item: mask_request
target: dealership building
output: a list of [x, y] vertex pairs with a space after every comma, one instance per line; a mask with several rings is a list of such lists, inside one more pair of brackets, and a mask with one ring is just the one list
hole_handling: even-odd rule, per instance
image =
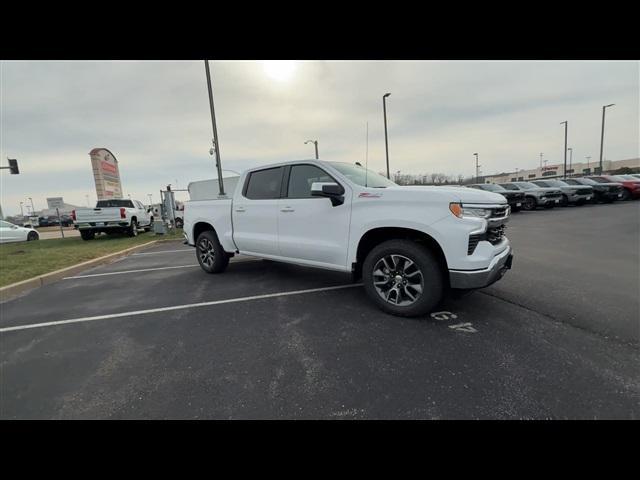
[[[503, 172], [498, 174], [485, 176], [483, 178], [484, 183], [501, 183], [517, 181], [524, 181], [537, 180], [545, 178], [555, 178], [564, 177], [564, 163], [559, 164], [548, 165], [532, 169], [517, 170], [512, 172]], [[573, 162], [567, 165], [566, 176], [572, 176], [594, 175], [598, 174], [599, 166], [598, 160], [587, 162]], [[640, 170], [640, 158], [633, 158], [622, 160], [603, 160], [603, 173], [606, 174], [624, 167], [636, 169]]]

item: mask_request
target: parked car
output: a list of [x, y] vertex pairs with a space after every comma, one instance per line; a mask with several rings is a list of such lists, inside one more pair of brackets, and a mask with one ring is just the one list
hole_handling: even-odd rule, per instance
[[0, 243], [4, 243], [26, 241], [32, 241], [39, 240], [39, 234], [35, 229], [22, 227], [10, 223], [0, 219]]
[[560, 201], [560, 205], [566, 207], [571, 204], [578, 205], [582, 205], [591, 201], [594, 195], [592, 187], [586, 186], [569, 185], [569, 184], [561, 180], [536, 180], [531, 182], [536, 185], [541, 187], [558, 188], [562, 191], [562, 196]]
[[511, 266], [513, 255], [509, 241], [504, 233], [509, 214], [508, 203], [502, 195], [475, 189], [452, 187], [399, 186], [381, 175], [353, 164], [307, 160], [265, 166], [244, 172], [230, 198], [194, 200], [185, 203], [184, 232], [186, 244], [194, 246], [198, 263], [207, 274], [224, 272], [231, 256], [240, 253], [277, 261], [350, 273], [355, 280], [361, 276], [368, 296], [382, 311], [401, 316], [422, 315], [432, 310], [441, 300], [447, 289], [473, 289], [485, 287], [499, 280]]
[[152, 227], [153, 219], [142, 203], [136, 200], [124, 199], [98, 200], [95, 208], [80, 208], [72, 211], [72, 217], [74, 221], [74, 227], [79, 230], [83, 240], [90, 240], [94, 238], [96, 233], [104, 232], [109, 233], [121, 232], [132, 236], [137, 236], [139, 228], [149, 231]]
[[640, 198], [640, 180], [630, 180], [623, 178], [619, 175], [602, 175], [596, 176], [587, 177], [595, 181], [603, 183], [604, 182], [615, 182], [619, 183], [623, 186], [624, 190], [622, 193], [622, 200], [628, 200]]
[[471, 184], [466, 187], [498, 193], [506, 198], [512, 212], [519, 212], [525, 201], [525, 196], [524, 192], [508, 190], [497, 184]]
[[589, 186], [593, 188], [594, 196], [591, 203], [610, 203], [622, 198], [623, 192], [623, 188], [621, 184], [617, 183], [604, 182], [604, 183], [597, 182], [588, 178], [582, 177], [578, 178], [574, 178], [566, 179], [565, 182], [570, 185]]
[[560, 189], [556, 188], [541, 187], [529, 182], [520, 181], [518, 182], [502, 183], [501, 186], [510, 191], [519, 191], [524, 193], [525, 197], [523, 208], [530, 211], [536, 209], [537, 207], [552, 208], [560, 203], [562, 192]]
[[633, 177], [639, 179], [640, 179], [640, 174], [630, 174], [627, 176]]

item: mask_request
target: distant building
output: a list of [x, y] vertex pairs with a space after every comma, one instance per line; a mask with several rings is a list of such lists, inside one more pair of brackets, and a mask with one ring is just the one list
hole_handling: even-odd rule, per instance
[[[485, 176], [483, 183], [503, 183], [515, 181], [526, 181], [537, 180], [545, 178], [553, 178], [564, 177], [563, 163], [526, 170], [519, 170], [517, 172], [503, 172], [498, 174]], [[571, 176], [594, 175], [598, 173], [599, 160], [587, 162], [573, 162], [571, 165], [567, 164], [567, 176]], [[633, 158], [631, 159], [619, 160], [615, 161], [609, 160], [603, 160], [603, 173], [608, 173], [624, 167], [635, 168], [640, 168], [640, 158]]]
[[89, 153], [91, 160], [96, 188], [97, 199], [102, 200], [116, 198], [122, 198], [123, 196], [118, 164], [117, 160], [113, 154], [107, 148], [94, 148]]

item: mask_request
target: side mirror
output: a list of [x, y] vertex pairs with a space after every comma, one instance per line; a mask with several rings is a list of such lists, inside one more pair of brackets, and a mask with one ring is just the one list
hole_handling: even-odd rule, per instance
[[330, 199], [332, 204], [334, 207], [340, 205], [344, 203], [344, 196], [345, 191], [343, 187], [337, 183], [321, 182], [313, 182], [311, 188], [311, 195], [313, 196], [326, 197]]

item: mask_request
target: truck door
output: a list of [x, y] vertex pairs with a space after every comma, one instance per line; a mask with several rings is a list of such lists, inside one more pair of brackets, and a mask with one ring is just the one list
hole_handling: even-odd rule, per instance
[[278, 204], [281, 193], [282, 180], [284, 167], [277, 167], [253, 171], [248, 174], [242, 191], [234, 196], [232, 216], [233, 226], [233, 240], [241, 253], [251, 253], [278, 256]]
[[341, 205], [333, 206], [329, 198], [311, 196], [311, 185], [315, 182], [338, 182], [320, 167], [309, 164], [297, 164], [287, 168], [285, 175], [285, 195], [279, 200], [278, 217], [278, 234], [280, 256], [303, 260], [313, 264], [346, 268], [351, 210], [351, 190], [345, 186], [345, 202]]

